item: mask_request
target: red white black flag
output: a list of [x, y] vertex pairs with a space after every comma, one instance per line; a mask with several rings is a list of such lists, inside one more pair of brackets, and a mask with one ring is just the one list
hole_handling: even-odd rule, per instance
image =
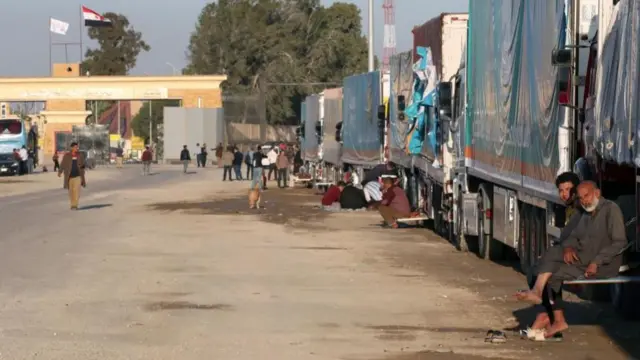
[[85, 26], [90, 27], [110, 27], [113, 25], [110, 19], [106, 18], [95, 11], [88, 8], [82, 5], [82, 13], [84, 21]]

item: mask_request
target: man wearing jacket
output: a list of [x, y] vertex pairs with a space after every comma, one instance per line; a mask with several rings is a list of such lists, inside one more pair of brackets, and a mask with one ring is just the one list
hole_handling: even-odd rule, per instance
[[85, 162], [83, 156], [78, 150], [78, 144], [74, 141], [71, 145], [71, 150], [63, 156], [58, 173], [58, 177], [61, 177], [64, 173], [63, 187], [68, 190], [71, 210], [77, 210], [79, 201], [80, 187], [86, 187], [85, 174]]
[[142, 154], [143, 171], [143, 175], [146, 176], [146, 175], [150, 175], [150, 167], [152, 159], [152, 153], [149, 146], [146, 146], [145, 149]]
[[234, 157], [231, 147], [227, 147], [227, 149], [223, 152], [221, 160], [223, 167], [223, 181], [227, 181], [227, 174], [229, 178], [229, 181], [233, 181], [232, 174], [232, 169]]
[[180, 154], [180, 160], [183, 164], [183, 173], [186, 174], [188, 166], [191, 160], [190, 154], [186, 144], [184, 145], [182, 150]]
[[242, 153], [236, 148], [232, 151], [234, 151], [233, 158], [233, 163], [232, 163], [236, 179], [237, 180], [243, 180], [241, 168], [244, 157]]

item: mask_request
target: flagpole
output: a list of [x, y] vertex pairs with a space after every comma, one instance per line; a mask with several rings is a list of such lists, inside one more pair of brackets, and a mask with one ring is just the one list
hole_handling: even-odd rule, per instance
[[49, 35], [49, 64], [48, 64], [50, 76], [52, 76], [52, 36], [51, 27], [52, 17], [49, 17], [49, 22], [48, 27], [49, 27], [48, 31]]
[[79, 38], [80, 50], [80, 62], [81, 64], [84, 60], [83, 43], [83, 38], [84, 26], [83, 17], [82, 6], [81, 4], [80, 13], [80, 22], [79, 26], [80, 32]]

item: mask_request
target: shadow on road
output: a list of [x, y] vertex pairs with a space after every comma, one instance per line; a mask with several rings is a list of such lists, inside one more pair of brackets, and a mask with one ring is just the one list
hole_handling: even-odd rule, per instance
[[98, 204], [83, 206], [79, 207], [78, 210], [89, 210], [105, 208], [113, 206], [114, 205], [110, 203], [108, 204]]

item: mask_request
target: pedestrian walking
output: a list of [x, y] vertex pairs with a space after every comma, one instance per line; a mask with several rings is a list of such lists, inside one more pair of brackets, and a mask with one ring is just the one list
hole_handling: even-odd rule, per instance
[[243, 180], [242, 176], [242, 172], [241, 169], [244, 157], [242, 153], [236, 147], [234, 150], [234, 156], [233, 163], [232, 163], [236, 179], [237, 180]]
[[201, 166], [204, 168], [206, 166], [208, 153], [206, 147], [206, 143], [203, 143], [201, 147], [200, 148], [200, 154]]
[[142, 154], [143, 171], [143, 175], [145, 176], [150, 175], [150, 169], [152, 158], [152, 153], [149, 146], [146, 146], [145, 149]]
[[[197, 168], [200, 168], [201, 166], [201, 162], [202, 162], [201, 158], [201, 154], [199, 153], [194, 153], [194, 154], [196, 158]], [[196, 152], [200, 147], [200, 143], [197, 143], [196, 146]]]
[[244, 157], [244, 161], [246, 165], [246, 179], [252, 179], [253, 177], [253, 159], [254, 153], [253, 148], [250, 147], [248, 151], [245, 153]]
[[123, 166], [123, 162], [124, 150], [120, 147], [122, 146], [118, 146], [118, 148], [116, 148], [116, 167], [118, 168], [122, 168]]
[[278, 179], [277, 178], [277, 168], [276, 163], [278, 155], [278, 150], [274, 145], [269, 151], [267, 154], [268, 162], [269, 160], [269, 165], [267, 179], [269, 181], [271, 181], [272, 177], [273, 174], [274, 176], [274, 180]]
[[52, 160], [54, 164], [54, 166], [53, 171], [55, 172], [59, 170], [60, 169], [59, 156], [57, 152], [56, 151], [53, 155]]
[[231, 147], [227, 147], [226, 151], [222, 154], [221, 162], [223, 166], [223, 181], [227, 181], [227, 174], [229, 178], [229, 181], [233, 181], [232, 174], [232, 169], [234, 158], [234, 156], [233, 151]]
[[215, 148], [215, 154], [218, 168], [222, 167], [222, 158], [224, 150], [222, 143], [218, 143], [220, 144]]
[[260, 191], [266, 188], [264, 180], [264, 169], [263, 160], [266, 160], [266, 156], [262, 152], [259, 145], [253, 155], [253, 161], [252, 165], [253, 171], [253, 175], [250, 189], [255, 189], [258, 184]]
[[28, 164], [28, 160], [29, 156], [27, 151], [26, 146], [23, 145], [18, 151], [20, 157], [20, 161], [19, 163], [21, 174], [29, 174]]
[[277, 174], [277, 182], [279, 188], [286, 188], [288, 184], [288, 175], [290, 163], [286, 151], [281, 150], [277, 157], [276, 164], [278, 173]]
[[189, 151], [187, 145], [184, 145], [182, 150], [180, 154], [180, 159], [183, 164], [183, 173], [186, 174], [187, 172], [188, 166], [191, 160], [190, 152]]
[[85, 172], [85, 160], [82, 155], [78, 150], [78, 145], [76, 142], [72, 142], [70, 151], [63, 156], [58, 173], [58, 177], [60, 177], [64, 174], [63, 188], [68, 190], [71, 210], [77, 210], [78, 208], [81, 187], [86, 187]]

